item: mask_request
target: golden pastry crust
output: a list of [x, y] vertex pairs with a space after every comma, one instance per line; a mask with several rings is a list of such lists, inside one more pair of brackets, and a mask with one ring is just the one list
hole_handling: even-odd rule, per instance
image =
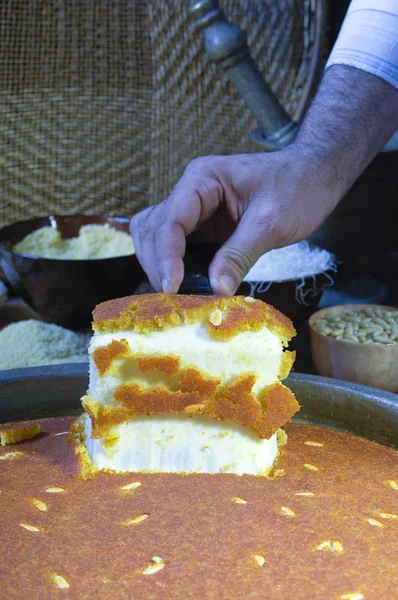
[[196, 296], [170, 295], [162, 293], [128, 297], [105, 302], [97, 306], [93, 312], [93, 328], [96, 333], [113, 333], [119, 331], [132, 330], [138, 333], [147, 333], [166, 330], [179, 325], [198, 323], [206, 324], [209, 336], [216, 340], [227, 340], [244, 331], [257, 331], [265, 327], [280, 338], [283, 344], [287, 344], [296, 332], [291, 322], [287, 317], [271, 306], [259, 300], [238, 296], [226, 298], [211, 296]]
[[151, 372], [157, 372], [166, 377], [171, 378], [177, 376], [180, 370], [180, 360], [178, 357], [166, 356], [152, 356], [135, 354], [135, 358], [139, 369], [143, 374], [147, 374]]
[[296, 351], [286, 351], [286, 350], [282, 353], [280, 366], [279, 368], [278, 379], [282, 381], [286, 379], [290, 372], [295, 361], [296, 355]]
[[40, 433], [40, 424], [33, 421], [22, 421], [18, 422], [15, 422], [4, 425], [0, 425], [0, 445], [4, 446], [17, 443], [22, 441], [31, 439]]
[[83, 407], [90, 416], [92, 423], [92, 434], [94, 438], [103, 438], [113, 426], [142, 415], [167, 414], [195, 414], [206, 415], [216, 420], [233, 420], [253, 430], [259, 438], [269, 438], [299, 410], [300, 406], [289, 388], [278, 382], [268, 387], [257, 397], [252, 391], [256, 378], [254, 374], [241, 375], [229, 385], [221, 385], [221, 380], [204, 376], [196, 369], [188, 368], [183, 370], [178, 389], [171, 390], [161, 385], [146, 388], [136, 383], [124, 383], [119, 386], [114, 395], [116, 405], [112, 406], [100, 404], [87, 395], [82, 400]]
[[120, 340], [114, 340], [104, 347], [99, 347], [94, 350], [92, 354], [92, 357], [100, 376], [104, 376], [111, 368], [116, 359], [130, 356], [131, 353], [128, 342], [124, 339]]
[[71, 424], [70, 431], [67, 442], [67, 446], [65, 455], [66, 459], [69, 463], [69, 474], [75, 477], [78, 477], [84, 480], [87, 480], [92, 478], [98, 470], [91, 462], [85, 443], [86, 436], [85, 431], [85, 417], [83, 413]]

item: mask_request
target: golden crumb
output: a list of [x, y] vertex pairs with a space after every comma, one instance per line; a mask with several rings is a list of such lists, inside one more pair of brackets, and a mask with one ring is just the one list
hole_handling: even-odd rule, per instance
[[153, 556], [152, 559], [152, 563], [149, 564], [142, 572], [142, 574], [147, 575], [151, 575], [156, 573], [161, 570], [166, 566], [165, 563], [162, 558], [157, 556]]
[[20, 523], [19, 525], [23, 528], [31, 532], [40, 532], [41, 530], [40, 528], [35, 526], [24, 523]]
[[306, 468], [310, 470], [314, 470], [317, 471], [318, 469], [317, 467], [309, 463], [305, 463], [304, 466]]
[[32, 502], [35, 507], [40, 511], [42, 512], [46, 512], [48, 509], [47, 505], [43, 502], [37, 499], [32, 499]]
[[46, 488], [45, 491], [47, 493], [61, 493], [66, 491], [62, 488], [58, 487], [48, 487], [50, 488]]
[[141, 487], [141, 482], [132, 482], [134, 483], [127, 484], [121, 487], [120, 489], [124, 491], [128, 491], [137, 489], [140, 485]]
[[286, 444], [287, 442], [287, 435], [284, 429], [280, 428], [279, 428], [276, 433], [277, 433], [277, 440], [278, 446], [281, 446]]
[[385, 483], [390, 486], [393, 490], [398, 490], [398, 483], [396, 481], [392, 480], [387, 480]]
[[380, 514], [379, 512], [379, 516], [384, 519], [398, 519], [398, 515], [390, 513], [381, 512]]
[[308, 440], [304, 442], [305, 445], [317, 447], [323, 447], [324, 445], [325, 444], [313, 441]]
[[221, 311], [220, 309], [216, 309], [214, 312], [212, 312], [209, 318], [209, 322], [216, 327], [217, 327], [221, 324], [223, 320], [223, 316]]
[[350, 593], [341, 595], [340, 598], [342, 600], [364, 600], [365, 596], [361, 593], [357, 592], [358, 593]]
[[295, 493], [295, 496], [307, 496], [309, 497], [314, 496], [316, 495], [312, 492], [306, 491], [308, 492], [299, 492]]
[[233, 464], [227, 464], [220, 467], [220, 471], [223, 472], [227, 472], [234, 468], [236, 465], [236, 463], [231, 463]]
[[12, 451], [14, 452], [9, 452], [2, 455], [0, 455], [0, 460], [14, 460], [24, 455], [24, 453], [20, 451]]
[[272, 478], [283, 477], [285, 474], [285, 470], [283, 469], [275, 468], [277, 469], [273, 469], [271, 475]]
[[261, 555], [254, 555], [254, 557], [253, 557], [258, 566], [263, 567], [265, 563], [265, 558]]
[[194, 414], [201, 411], [205, 406], [205, 404], [203, 403], [199, 403], [195, 404], [189, 405], [184, 408], [184, 412], [188, 414]]
[[322, 551], [328, 551], [332, 552], [336, 554], [340, 554], [343, 552], [343, 548], [342, 544], [338, 541], [337, 541], [329, 539], [324, 541], [317, 546], [317, 550]]
[[376, 520], [372, 518], [367, 519], [367, 521], [370, 525], [378, 527], [383, 527], [383, 524], [379, 521]]
[[282, 381], [287, 378], [293, 366], [294, 362], [296, 358], [296, 351], [289, 351], [285, 350], [282, 354], [279, 369], [278, 375], [278, 379]]
[[67, 589], [71, 586], [70, 585], [66, 579], [62, 576], [58, 574], [53, 574], [52, 577], [53, 581], [56, 586], [57, 587], [61, 589]]
[[236, 496], [237, 497], [233, 497], [232, 500], [233, 501], [238, 504], [247, 504], [247, 501], [241, 498]]
[[120, 440], [120, 436], [115, 434], [108, 433], [104, 439], [103, 443], [103, 447], [106, 454], [111, 458], [118, 452], [118, 444]]
[[148, 514], [143, 514], [141, 515], [136, 517], [128, 520], [124, 522], [124, 525], [129, 525], [138, 524], [142, 522], [148, 518]]
[[288, 507], [282, 506], [280, 510], [281, 510], [281, 514], [286, 515], [284, 516], [294, 517], [297, 515], [290, 509]]

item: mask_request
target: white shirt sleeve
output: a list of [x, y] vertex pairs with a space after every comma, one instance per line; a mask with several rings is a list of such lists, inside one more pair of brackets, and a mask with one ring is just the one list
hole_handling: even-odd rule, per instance
[[352, 0], [336, 42], [327, 63], [326, 68], [338, 64], [354, 67], [380, 77], [398, 89], [398, 0]]

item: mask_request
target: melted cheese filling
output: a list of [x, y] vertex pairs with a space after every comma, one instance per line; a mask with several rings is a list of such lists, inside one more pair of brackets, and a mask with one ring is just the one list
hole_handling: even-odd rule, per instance
[[89, 348], [90, 360], [90, 378], [89, 395], [102, 404], [113, 404], [112, 398], [115, 391], [120, 384], [132, 381], [146, 387], [152, 385], [165, 383], [165, 378], [156, 373], [142, 374], [131, 360], [116, 359], [112, 368], [101, 378], [90, 355], [96, 348], [106, 346], [114, 340], [126, 339], [132, 353], [151, 356], [169, 356], [179, 358], [181, 369], [192, 367], [198, 369], [202, 374], [221, 379], [223, 384], [227, 384], [243, 373], [254, 373], [257, 378], [253, 388], [253, 393], [259, 393], [263, 388], [277, 382], [283, 349], [280, 339], [266, 328], [253, 332], [242, 332], [227, 341], [216, 341], [208, 336], [205, 325], [192, 324], [174, 327], [168, 330], [143, 334], [127, 331], [105, 334], [94, 334]]
[[85, 443], [92, 465], [99, 469], [108, 469], [119, 472], [163, 472], [186, 473], [224, 473], [266, 475], [272, 466], [278, 454], [277, 434], [272, 435], [270, 439], [260, 439], [246, 427], [230, 421], [218, 422], [205, 416], [167, 415], [156, 415], [137, 418], [125, 423], [112, 427], [106, 438], [95, 439], [91, 437], [91, 419], [86, 414]]
[[[260, 439], [250, 429], [232, 421], [220, 422], [202, 415], [158, 415], [137, 417], [127, 422], [111, 427], [105, 438], [95, 439], [91, 438], [91, 419], [86, 415], [85, 442], [93, 467], [124, 472], [226, 473], [264, 475], [270, 470], [278, 453], [277, 434], [272, 435], [270, 439]], [[130, 331], [93, 335], [90, 347], [90, 383], [88, 392], [97, 402], [111, 406], [116, 405], [112, 395], [122, 383], [133, 382], [145, 388], [156, 385], [168, 386], [171, 380], [156, 371], [144, 374], [138, 368], [134, 355], [178, 357], [181, 371], [189, 366], [198, 369], [203, 376], [219, 378], [223, 384], [232, 383], [239, 375], [252, 373], [257, 377], [252, 392], [257, 393], [278, 380], [283, 348], [280, 339], [265, 327], [257, 332], [242, 332], [227, 341], [217, 341], [209, 337], [205, 325], [193, 324], [174, 327], [168, 330], [143, 334]], [[101, 377], [91, 356], [96, 348], [107, 346], [114, 340], [123, 340], [128, 342], [133, 357], [115, 359], [110, 369]]]

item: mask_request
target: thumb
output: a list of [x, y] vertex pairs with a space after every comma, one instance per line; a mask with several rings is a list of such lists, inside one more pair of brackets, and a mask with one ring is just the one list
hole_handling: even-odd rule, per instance
[[266, 233], [270, 231], [270, 223], [265, 217], [259, 217], [258, 212], [248, 209], [235, 231], [227, 241], [219, 250], [214, 257], [209, 268], [209, 276], [211, 287], [216, 295], [230, 296], [234, 294], [245, 276], [260, 256], [273, 248], [271, 236]]

